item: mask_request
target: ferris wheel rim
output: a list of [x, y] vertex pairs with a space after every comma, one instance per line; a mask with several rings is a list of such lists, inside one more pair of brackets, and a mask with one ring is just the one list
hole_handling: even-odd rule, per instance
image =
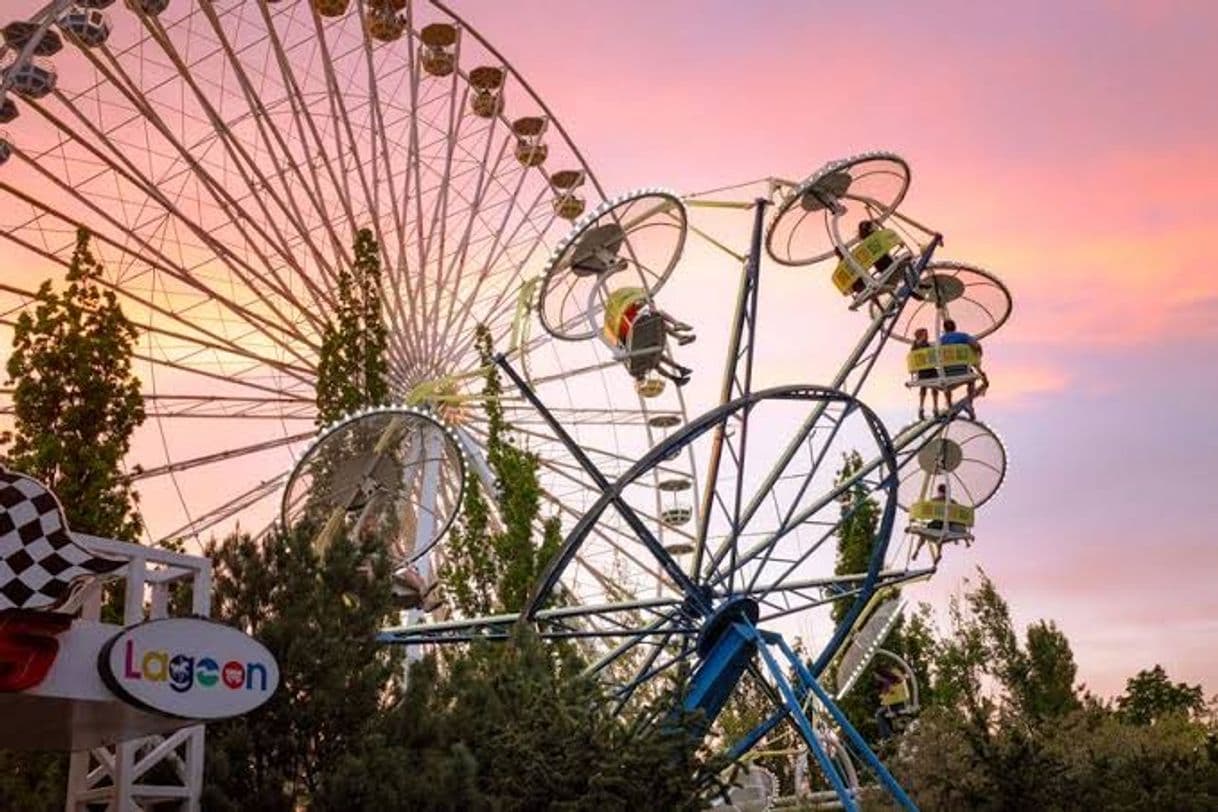
[[[712, 409], [687, 423], [682, 429], [649, 451], [617, 479], [571, 531], [541, 577], [522, 613], [522, 617], [530, 618], [541, 610], [560, 579], [562, 573], [600, 517], [628, 485], [636, 481], [674, 452], [678, 452], [740, 410], [766, 400], [791, 400], [828, 401], [849, 404], [863, 415], [877, 440], [884, 465], [889, 472], [884, 478], [884, 487], [895, 495], [897, 460], [887, 431], [872, 410], [856, 398], [842, 391], [809, 384], [792, 384], [755, 391]], [[868, 572], [869, 577], [880, 571], [888, 542], [888, 535], [882, 532], [876, 535], [884, 540], [877, 545]], [[886, 499], [881, 527], [890, 526], [896, 509], [896, 498]], [[694, 573], [695, 580], [701, 578], [701, 573]]]

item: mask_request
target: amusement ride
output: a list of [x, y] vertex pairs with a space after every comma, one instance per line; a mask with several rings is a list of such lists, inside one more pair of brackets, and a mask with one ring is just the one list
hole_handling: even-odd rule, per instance
[[[837, 705], [877, 657], [906, 699], [891, 705], [894, 725], [916, 714], [917, 686], [910, 667], [881, 646], [901, 615], [900, 587], [933, 576], [945, 545], [972, 542], [976, 513], [999, 489], [1007, 468], [1004, 445], [975, 414], [989, 385], [981, 345], [1008, 320], [1012, 300], [1001, 280], [981, 267], [940, 258], [943, 236], [903, 208], [912, 173], [901, 156], [878, 151], [828, 163], [801, 181], [767, 177], [741, 196], [648, 188], [610, 197], [544, 101], [495, 48], [443, 2], [395, 0], [53, 0], [4, 26], [0, 78], [0, 232], [33, 271], [9, 272], [0, 284], [0, 322], [8, 331], [37, 301], [38, 280], [69, 264], [78, 229], [88, 229], [112, 290], [141, 332], [137, 353], [148, 419], [127, 477], [142, 491], [149, 541], [200, 540], [239, 525], [254, 530], [316, 512], [321, 544], [338, 532], [378, 531], [393, 557], [404, 622], [379, 638], [417, 653], [429, 646], [508, 637], [519, 622], [580, 647], [618, 712], [641, 724], [667, 724], [681, 711], [701, 720], [698, 730], [739, 760], [785, 725], [843, 807], [855, 809], [870, 774], [899, 806], [913, 804]], [[565, 539], [519, 614], [458, 617], [438, 597], [445, 538], [472, 480], [494, 492], [481, 388], [489, 368], [476, 343], [482, 328], [505, 383], [499, 400], [515, 441], [539, 457], [546, 513], [561, 517]], [[356, 272], [353, 239], [363, 228], [374, 234], [382, 272], [377, 304], [386, 322], [390, 403], [318, 428], [314, 400], [322, 336], [342, 282]], [[757, 387], [759, 290], [770, 273], [801, 274], [809, 293], [853, 310], [860, 335], [839, 369], [816, 382]], [[698, 325], [694, 307], [665, 298], [690, 239], [702, 239], [740, 268], [718, 398], [705, 409], [689, 409], [685, 387], [697, 371], [680, 360]], [[892, 432], [862, 398], [884, 352], [904, 354], [917, 420]], [[754, 680], [773, 701], [773, 714], [740, 741], [720, 742], [712, 724], [743, 680]], [[875, 511], [874, 541], [865, 569], [836, 573], [836, 538], [861, 511]], [[736, 238], [713, 235], [700, 216], [726, 208], [750, 218]], [[797, 652], [789, 636], [797, 621], [825, 631]], [[681, 707], [657, 713], [653, 699], [676, 684]]]

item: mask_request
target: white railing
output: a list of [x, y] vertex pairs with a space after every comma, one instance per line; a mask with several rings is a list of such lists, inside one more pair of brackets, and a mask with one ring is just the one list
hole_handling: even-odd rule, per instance
[[[153, 804], [176, 800], [183, 811], [199, 812], [204, 763], [204, 725], [186, 727], [164, 735], [145, 736], [111, 745], [71, 753], [66, 812], [84, 812], [89, 804], [105, 803], [116, 812], [137, 812]], [[125, 585], [123, 626], [170, 616], [172, 586], [189, 584], [191, 591], [190, 614], [205, 617], [211, 613], [211, 561], [204, 557], [75, 533], [74, 540], [95, 554], [129, 562], [115, 574]], [[83, 603], [80, 622], [100, 622], [103, 582], [90, 586]], [[168, 764], [179, 783], [149, 784], [142, 781], [157, 764]]]

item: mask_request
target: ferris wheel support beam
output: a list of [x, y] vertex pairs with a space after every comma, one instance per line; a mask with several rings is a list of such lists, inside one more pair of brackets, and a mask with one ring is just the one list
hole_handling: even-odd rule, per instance
[[[420, 509], [416, 511], [416, 526], [412, 557], [421, 549], [427, 549], [433, 544], [436, 527], [436, 516], [438, 509], [438, 491], [440, 472], [440, 462], [444, 446], [444, 435], [439, 429], [428, 427], [423, 432], [422, 454], [423, 458]], [[429, 583], [432, 576], [431, 553], [427, 552], [417, 558], [417, 569], [423, 583]], [[405, 653], [404, 676], [408, 678], [410, 666], [423, 658], [423, 649], [418, 646], [406, 646]], [[423, 616], [422, 608], [413, 608], [404, 613], [406, 626], [417, 624]]]
[[[754, 203], [754, 217], [749, 256], [742, 271], [722, 383], [719, 406], [723, 406], [739, 397], [747, 397], [751, 392], [752, 375], [764, 214], [769, 201], [759, 197]], [[722, 456], [725, 444], [729, 446], [732, 455], [742, 466], [747, 439], [748, 409], [744, 409], [736, 417], [740, 432], [740, 450], [733, 449], [725, 421], [717, 426], [713, 436], [700, 511], [697, 537], [705, 541], [697, 545], [691, 571], [697, 576], [701, 573], [711, 514], [714, 505]], [[741, 526], [740, 506], [744, 479], [743, 471], [737, 471], [734, 510], [730, 517], [731, 527], [727, 537], [732, 559], [729, 572], [735, 572], [735, 539]]]

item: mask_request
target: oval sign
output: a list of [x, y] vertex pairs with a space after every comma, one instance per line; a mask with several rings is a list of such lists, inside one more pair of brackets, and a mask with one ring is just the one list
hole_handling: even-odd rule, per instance
[[103, 646], [98, 663], [100, 674], [107, 687], [125, 701], [140, 708], [179, 718], [212, 720], [236, 716], [250, 711], [264, 703], [273, 695], [279, 680], [278, 666], [270, 652], [258, 641], [234, 628], [200, 618], [171, 618], [150, 621], [125, 629]]

